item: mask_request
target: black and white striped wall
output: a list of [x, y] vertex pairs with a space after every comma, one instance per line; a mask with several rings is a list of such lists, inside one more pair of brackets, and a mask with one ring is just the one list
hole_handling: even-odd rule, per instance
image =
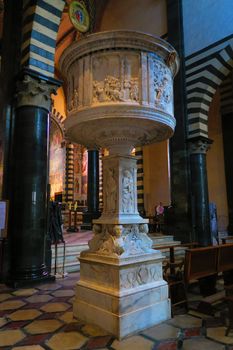
[[137, 193], [138, 209], [140, 213], [144, 213], [144, 185], [143, 183], [144, 179], [143, 158], [143, 151], [142, 147], [137, 147], [135, 150], [135, 156], [137, 159]]
[[23, 40], [21, 48], [21, 65], [31, 69], [48, 77], [54, 77], [54, 58], [56, 46], [56, 40], [63, 9], [65, 5], [65, 0], [24, 0], [23, 29]]
[[199, 137], [197, 136], [208, 137], [208, 119], [209, 107], [213, 97], [217, 89], [233, 69], [233, 35], [230, 36], [211, 45], [185, 58], [186, 77], [187, 99], [188, 129], [188, 138]]

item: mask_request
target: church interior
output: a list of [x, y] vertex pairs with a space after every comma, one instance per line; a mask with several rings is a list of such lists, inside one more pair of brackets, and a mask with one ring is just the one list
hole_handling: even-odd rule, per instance
[[0, 0], [0, 196], [0, 349], [46, 349], [173, 350], [178, 349], [233, 350], [233, 185], [232, 141], [233, 131], [233, 9], [231, 0], [19, 0]]

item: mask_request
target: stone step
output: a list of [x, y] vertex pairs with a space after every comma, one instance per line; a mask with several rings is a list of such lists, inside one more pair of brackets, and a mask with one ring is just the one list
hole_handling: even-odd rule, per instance
[[[89, 249], [88, 244], [82, 244], [76, 243], [78, 244], [66, 244], [65, 268], [65, 272], [69, 273], [70, 272], [75, 272], [80, 270], [80, 263], [78, 259], [80, 255], [81, 251], [83, 251]], [[59, 244], [57, 247], [57, 271], [59, 274], [62, 269], [63, 265], [63, 256], [64, 248], [63, 244]], [[55, 247], [53, 244], [52, 249], [52, 272], [54, 272], [55, 258]]]
[[155, 234], [149, 234], [149, 236], [153, 242], [153, 245], [158, 245], [158, 244], [163, 245], [167, 244], [166, 243], [171, 245], [174, 241], [174, 237], [171, 235]]

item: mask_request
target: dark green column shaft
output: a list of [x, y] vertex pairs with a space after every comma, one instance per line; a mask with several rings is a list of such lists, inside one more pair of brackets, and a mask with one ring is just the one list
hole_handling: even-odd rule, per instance
[[228, 210], [229, 218], [228, 233], [233, 234], [233, 181], [232, 183], [233, 175], [233, 163], [232, 159], [233, 151], [233, 141], [232, 143], [233, 135], [233, 117], [232, 112], [228, 114], [223, 116], [222, 119], [222, 128], [223, 138], [224, 152], [225, 164], [226, 184], [227, 192]]
[[191, 184], [193, 204], [194, 218], [195, 240], [199, 242], [200, 245], [204, 246], [211, 245], [212, 243], [210, 227], [209, 204], [208, 187], [207, 177], [206, 160], [206, 153], [209, 148], [211, 142], [209, 139], [201, 138], [195, 138], [195, 140], [190, 141], [190, 155], [191, 177]]
[[84, 228], [91, 224], [93, 219], [97, 219], [100, 215], [99, 208], [99, 152], [96, 150], [88, 150], [88, 176], [87, 197], [87, 205], [88, 209], [86, 213], [84, 214], [83, 218], [84, 224], [83, 226]]
[[28, 73], [18, 82], [17, 95], [17, 105], [15, 109], [14, 130], [12, 142], [12, 163], [11, 167], [12, 171], [11, 178], [9, 210], [9, 271], [7, 283], [14, 286], [24, 285], [29, 284], [50, 278], [49, 273], [49, 269], [45, 263], [45, 257], [47, 226], [47, 200], [48, 166], [49, 116], [50, 100], [50, 95], [54, 90], [54, 85], [45, 81], [41, 81], [41, 77], [31, 77]]
[[189, 160], [186, 140], [187, 138], [187, 122], [185, 76], [184, 46], [183, 31], [182, 6], [182, 1], [176, 0], [167, 0], [168, 35], [168, 40], [178, 52], [180, 60], [180, 69], [174, 80], [174, 113], [176, 120], [176, 125], [175, 132], [170, 141], [170, 159], [171, 181], [171, 201], [175, 211], [175, 220], [173, 228], [173, 233], [177, 239], [184, 241], [190, 240], [191, 227], [189, 218], [190, 198], [190, 193], [189, 188], [190, 184], [189, 171]]
[[40, 279], [49, 274], [45, 265], [45, 245], [47, 202], [46, 190], [47, 184], [48, 136], [48, 111], [42, 108], [25, 106], [17, 109], [15, 117], [15, 127], [13, 149], [12, 155], [14, 160], [12, 168], [12, 191], [10, 203], [10, 229], [11, 253], [10, 278], [16, 281]]

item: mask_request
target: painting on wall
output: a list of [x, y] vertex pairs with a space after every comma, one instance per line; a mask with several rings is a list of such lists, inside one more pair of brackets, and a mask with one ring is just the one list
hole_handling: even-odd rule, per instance
[[83, 196], [87, 197], [87, 179], [88, 163], [88, 153], [86, 149], [82, 151], [82, 196], [85, 197]]
[[74, 144], [74, 200], [80, 200], [81, 198], [81, 187], [82, 169], [82, 146], [77, 144]]
[[51, 199], [55, 200], [55, 194], [62, 193], [63, 191], [64, 178], [65, 158], [65, 148], [62, 147], [63, 136], [59, 128], [52, 124], [51, 126], [50, 139], [50, 155], [49, 170], [50, 168], [49, 175], [49, 179], [51, 187], [50, 194]]

